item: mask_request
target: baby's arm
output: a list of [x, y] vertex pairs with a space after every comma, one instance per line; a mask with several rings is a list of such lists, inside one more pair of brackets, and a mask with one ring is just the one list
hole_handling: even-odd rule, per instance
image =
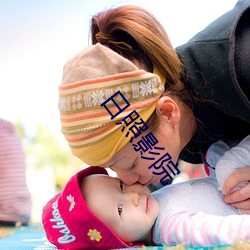
[[201, 212], [179, 211], [173, 211], [168, 214], [162, 223], [161, 230], [161, 240], [163, 245], [173, 245], [181, 243], [191, 246], [204, 246], [208, 245], [229, 244], [233, 244], [237, 240], [250, 240], [250, 215], [240, 215], [218, 216], [208, 214]]
[[[240, 168], [246, 167], [250, 165], [250, 135], [249, 135], [236, 146], [227, 151], [218, 161], [215, 168], [217, 181], [218, 181], [218, 188], [221, 192], [223, 187], [223, 186], [228, 177], [236, 170]], [[246, 185], [248, 183], [242, 183], [236, 187], [233, 191], [242, 187]]]

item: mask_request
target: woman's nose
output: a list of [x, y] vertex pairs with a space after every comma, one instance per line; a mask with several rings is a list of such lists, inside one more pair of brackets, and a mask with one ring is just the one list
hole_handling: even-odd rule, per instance
[[124, 170], [118, 169], [114, 167], [113, 170], [117, 173], [119, 177], [122, 181], [123, 182], [127, 185], [131, 185], [135, 183], [139, 180], [139, 175], [135, 173], [131, 173], [127, 170]]

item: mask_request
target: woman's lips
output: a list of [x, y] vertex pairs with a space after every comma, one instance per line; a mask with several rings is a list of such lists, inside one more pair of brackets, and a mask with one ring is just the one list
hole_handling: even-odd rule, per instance
[[155, 177], [152, 177], [149, 181], [143, 184], [144, 186], [148, 186], [148, 185], [152, 184], [152, 179]]

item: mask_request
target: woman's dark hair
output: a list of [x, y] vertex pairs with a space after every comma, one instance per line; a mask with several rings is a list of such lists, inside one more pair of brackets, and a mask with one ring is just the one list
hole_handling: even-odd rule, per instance
[[[165, 94], [176, 97], [179, 101], [189, 106], [193, 97], [185, 85], [181, 80], [181, 74], [182, 64], [175, 50], [172, 45], [164, 28], [154, 16], [145, 9], [135, 6], [126, 5], [98, 13], [98, 14], [92, 17], [91, 24], [91, 32], [92, 44], [100, 43], [108, 47], [133, 62], [135, 61], [147, 71], [152, 72], [156, 69], [166, 78], [165, 87]], [[157, 125], [155, 111], [147, 122], [152, 131], [155, 129]]]

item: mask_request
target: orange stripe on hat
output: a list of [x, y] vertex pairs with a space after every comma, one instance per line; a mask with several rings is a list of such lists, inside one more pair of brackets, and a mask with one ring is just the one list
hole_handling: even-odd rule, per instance
[[98, 135], [106, 133], [108, 131], [112, 130], [112, 129], [117, 126], [114, 124], [108, 124], [107, 126], [97, 129], [94, 130], [90, 132], [82, 133], [80, 135], [80, 133], [73, 135], [65, 135], [65, 137], [68, 141], [68, 142], [72, 143], [73, 142], [78, 142], [86, 140], [84, 139], [89, 139], [93, 137], [98, 136]]
[[85, 85], [86, 86], [92, 85], [94, 84], [98, 84], [106, 82], [112, 82], [116, 80], [120, 80], [124, 81], [128, 78], [141, 76], [141, 75], [145, 74], [145, 71], [143, 70], [137, 70], [137, 71], [121, 73], [122, 74], [116, 75], [108, 76], [100, 78], [93, 79], [81, 81], [78, 82], [65, 85], [61, 85], [60, 84], [59, 89], [63, 91], [63, 90], [74, 89]]
[[[97, 119], [100, 117], [105, 117], [103, 107], [101, 110], [91, 111], [89, 111], [78, 113], [67, 115], [61, 115], [61, 122], [66, 125], [66, 123], [75, 122], [81, 120], [88, 122], [89, 119], [93, 119], [93, 118]], [[144, 108], [151, 105], [160, 97], [157, 96], [146, 100], [133, 103], [124, 111], [123, 116], [122, 115], [118, 115], [118, 117], [114, 120], [118, 120], [125, 116], [124, 114], [130, 113], [133, 110]], [[109, 109], [111, 112], [116, 110], [116, 107], [110, 107]], [[110, 116], [107, 111], [107, 113], [105, 113], [110, 120]], [[121, 108], [125, 106], [126, 105], [122, 105]]]

